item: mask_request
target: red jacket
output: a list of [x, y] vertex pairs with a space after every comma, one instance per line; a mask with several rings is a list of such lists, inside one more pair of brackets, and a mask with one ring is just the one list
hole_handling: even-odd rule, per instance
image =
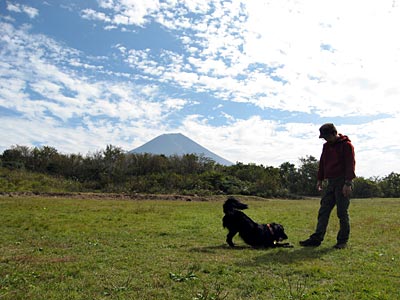
[[323, 146], [322, 153], [320, 159], [318, 173], [318, 180], [331, 179], [342, 177], [350, 181], [357, 176], [355, 176], [355, 159], [354, 148], [349, 138], [345, 135], [339, 134], [336, 142], [332, 143], [326, 142]]

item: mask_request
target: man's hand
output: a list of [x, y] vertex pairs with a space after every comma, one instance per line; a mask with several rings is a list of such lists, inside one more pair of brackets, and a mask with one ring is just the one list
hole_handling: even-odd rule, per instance
[[319, 192], [322, 191], [322, 181], [320, 180], [318, 180], [316, 186], [316, 187]]
[[349, 197], [352, 191], [352, 189], [351, 185], [346, 185], [346, 183], [343, 187], [342, 191], [344, 196], [347, 197]]

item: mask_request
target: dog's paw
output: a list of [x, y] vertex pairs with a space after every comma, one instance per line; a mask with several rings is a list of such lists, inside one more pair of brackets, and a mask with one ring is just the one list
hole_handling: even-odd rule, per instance
[[276, 242], [275, 247], [291, 248], [295, 247], [291, 244], [289, 243], [277, 243]]

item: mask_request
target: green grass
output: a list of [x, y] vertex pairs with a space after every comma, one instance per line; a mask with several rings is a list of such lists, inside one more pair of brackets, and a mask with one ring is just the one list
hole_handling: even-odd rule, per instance
[[69, 180], [58, 177], [51, 176], [43, 174], [30, 172], [25, 170], [9, 170], [5, 168], [0, 167], [0, 193], [17, 192], [76, 192], [84, 190], [81, 184], [77, 181]]
[[291, 243], [296, 246], [290, 249], [255, 250], [245, 245], [238, 236], [234, 238], [238, 249], [231, 249], [225, 245], [226, 232], [221, 226], [222, 210], [222, 201], [191, 202], [177, 201], [131, 201], [21, 197], [0, 197], [0, 299], [206, 299], [396, 299], [400, 293], [400, 199], [382, 199], [352, 200], [350, 208], [352, 230], [349, 248], [342, 250], [333, 250], [338, 224], [334, 210], [326, 238], [320, 247], [312, 249], [298, 247], [298, 241], [307, 237], [314, 229], [319, 200], [267, 200], [263, 201], [247, 200], [250, 208], [245, 212], [255, 220], [263, 223], [275, 221], [284, 224]]

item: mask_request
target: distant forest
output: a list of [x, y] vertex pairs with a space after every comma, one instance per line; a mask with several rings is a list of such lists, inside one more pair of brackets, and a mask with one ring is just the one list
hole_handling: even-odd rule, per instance
[[[318, 160], [312, 156], [300, 158], [300, 167], [286, 161], [278, 167], [238, 163], [231, 166], [223, 166], [208, 158], [191, 154], [180, 156], [170, 156], [147, 154], [127, 153], [120, 148], [108, 144], [105, 149], [85, 155], [77, 154], [60, 154], [57, 149], [49, 146], [37, 147], [29, 147], [16, 145], [4, 151], [0, 156], [0, 192], [28, 191], [33, 192], [99, 192], [197, 195], [202, 196], [228, 194], [283, 198], [296, 198], [320, 196], [315, 187], [318, 164]], [[387, 197], [400, 197], [400, 174], [392, 173], [385, 177], [367, 178], [359, 177], [354, 180], [353, 191], [353, 198]]]

